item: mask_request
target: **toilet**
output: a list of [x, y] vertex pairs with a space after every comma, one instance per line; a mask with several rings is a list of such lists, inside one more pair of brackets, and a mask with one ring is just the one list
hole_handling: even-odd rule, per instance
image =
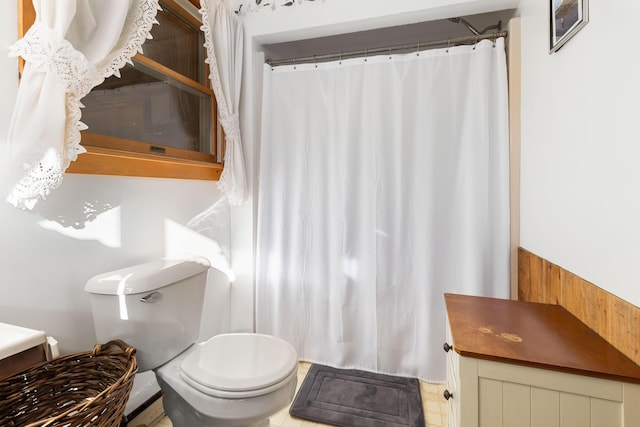
[[187, 257], [176, 259], [161, 259], [93, 276], [83, 288], [89, 293], [95, 329], [98, 342], [106, 342], [117, 337], [136, 349], [139, 372], [153, 370], [162, 391], [164, 408], [174, 427], [225, 426], [263, 427], [269, 425], [269, 417], [287, 406], [292, 400], [296, 389], [298, 361], [296, 351], [288, 342], [273, 336], [254, 333], [231, 333], [217, 335], [197, 344], [209, 262], [203, 257]]

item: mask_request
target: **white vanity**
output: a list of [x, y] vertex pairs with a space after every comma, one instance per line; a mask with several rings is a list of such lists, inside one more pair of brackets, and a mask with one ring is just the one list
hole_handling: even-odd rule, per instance
[[640, 427], [640, 367], [612, 346], [561, 306], [449, 294], [445, 294], [448, 322], [447, 341], [444, 346], [447, 356], [447, 386], [445, 397], [448, 401], [448, 427]]
[[0, 378], [6, 377], [23, 370], [36, 364], [47, 360], [47, 339], [44, 332], [40, 331], [4, 323], [0, 323]]

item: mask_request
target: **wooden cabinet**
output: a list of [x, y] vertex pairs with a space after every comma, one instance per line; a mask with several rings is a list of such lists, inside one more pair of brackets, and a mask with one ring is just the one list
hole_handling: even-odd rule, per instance
[[446, 347], [447, 361], [448, 427], [640, 427], [640, 367], [609, 344], [560, 306], [446, 294], [448, 326]]

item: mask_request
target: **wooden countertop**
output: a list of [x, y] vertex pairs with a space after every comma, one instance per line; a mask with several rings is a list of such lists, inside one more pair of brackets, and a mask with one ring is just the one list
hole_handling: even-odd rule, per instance
[[446, 306], [453, 339], [454, 350], [461, 355], [471, 357], [523, 365], [640, 384], [640, 366], [616, 349], [560, 305], [535, 303], [451, 294], [445, 294]]

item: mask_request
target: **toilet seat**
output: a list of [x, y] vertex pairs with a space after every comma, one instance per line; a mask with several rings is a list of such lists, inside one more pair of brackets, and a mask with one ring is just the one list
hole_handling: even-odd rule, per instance
[[269, 335], [246, 333], [218, 335], [201, 344], [192, 352], [185, 357], [180, 366], [181, 370], [180, 375], [186, 383], [207, 395], [224, 398], [249, 398], [269, 393], [278, 388], [297, 372], [297, 355], [293, 347], [286, 341]]

